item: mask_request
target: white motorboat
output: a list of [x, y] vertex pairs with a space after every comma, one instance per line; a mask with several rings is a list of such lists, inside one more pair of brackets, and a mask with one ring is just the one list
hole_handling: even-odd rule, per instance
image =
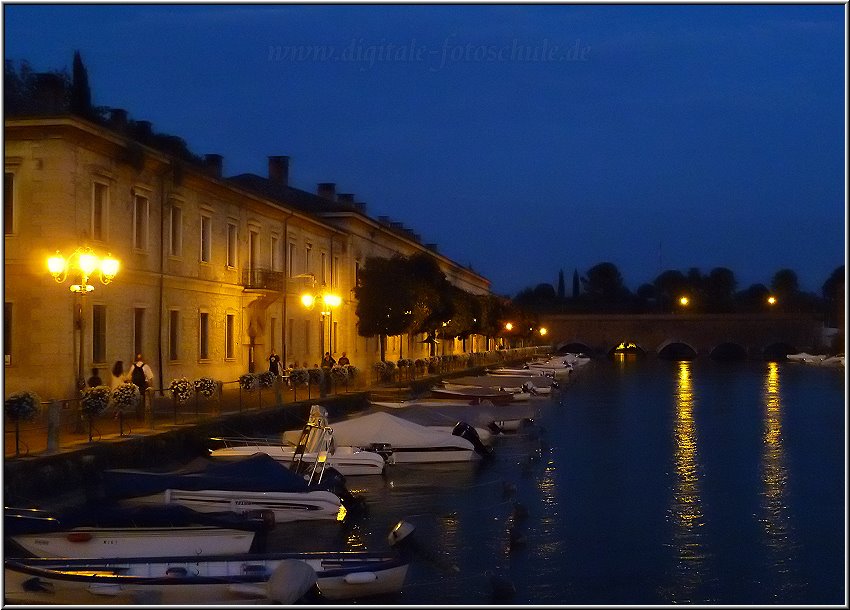
[[[328, 600], [346, 600], [399, 592], [404, 582], [409, 564], [408, 554], [395, 552], [314, 551], [256, 554], [234, 554], [214, 556], [154, 557], [132, 557], [101, 559], [71, 558], [4, 558], [4, 602], [18, 604], [185, 604], [294, 603], [305, 596], [315, 585], [321, 598]], [[402, 526], [402, 522], [394, 528], [393, 534]]]
[[[529, 400], [533, 396], [529, 393], [524, 391], [522, 386], [514, 387], [507, 386], [509, 387], [498, 386], [498, 389], [502, 392], [506, 392], [512, 395], [511, 400], [506, 402], [514, 403]], [[460, 393], [467, 392], [475, 388], [480, 388], [484, 389], [487, 386], [480, 386], [465, 384], [447, 382], [443, 382], [443, 387], [448, 391]]]
[[256, 532], [274, 527], [274, 516], [270, 513], [263, 515], [241, 515], [233, 512], [210, 514], [196, 512], [181, 506], [129, 509], [118, 507], [103, 509], [88, 507], [62, 513], [53, 513], [36, 509], [16, 509], [7, 507], [4, 511], [4, 527], [6, 537], [28, 553], [38, 557], [63, 557], [102, 558], [127, 556], [212, 555], [250, 552]]
[[531, 375], [527, 373], [524, 375], [520, 374], [514, 375], [489, 375], [461, 377], [453, 379], [452, 383], [471, 385], [478, 385], [482, 387], [498, 387], [506, 391], [515, 392], [521, 391], [531, 395], [549, 395], [553, 390], [559, 387], [559, 382], [550, 376]]
[[469, 404], [476, 404], [485, 401], [489, 401], [495, 404], [505, 404], [513, 401], [513, 394], [498, 388], [489, 388], [469, 386], [458, 387], [460, 386], [448, 387], [444, 382], [443, 387], [435, 387], [430, 390], [435, 397], [441, 398], [445, 397], [465, 400]]
[[522, 403], [499, 405], [488, 403], [469, 405], [464, 403], [430, 399], [425, 398], [406, 401], [369, 401], [373, 409], [390, 410], [399, 417], [427, 427], [447, 426], [451, 422], [467, 422], [473, 426], [483, 444], [487, 445], [491, 444], [492, 435], [500, 432], [513, 431], [525, 424], [534, 420], [538, 413], [537, 407], [530, 403]]
[[825, 367], [845, 367], [845, 358], [843, 353], [840, 353], [834, 356], [824, 358], [819, 364]]
[[287, 444], [282, 440], [276, 443], [268, 439], [233, 437], [216, 437], [209, 440], [219, 447], [210, 450], [211, 457], [227, 459], [237, 457], [243, 457], [257, 452], [264, 453], [284, 464], [303, 471], [322, 463], [339, 471], [343, 476], [380, 474], [384, 471], [385, 458], [376, 452], [349, 446], [340, 446], [335, 442], [333, 430], [327, 423], [327, 411], [319, 405], [313, 405], [307, 422], [296, 444]]
[[196, 460], [195, 464], [181, 470], [169, 472], [156, 472], [133, 470], [107, 470], [103, 472], [104, 486], [108, 494], [125, 506], [135, 506], [143, 504], [180, 504], [202, 512], [220, 511], [225, 510], [239, 512], [262, 510], [272, 510], [277, 522], [324, 519], [343, 521], [350, 507], [356, 505], [355, 498], [345, 489], [343, 476], [331, 469], [323, 470], [318, 481], [308, 481], [264, 453], [255, 453], [244, 459], [222, 461]]
[[[488, 453], [473, 427], [459, 421], [452, 433], [431, 429], [385, 412], [375, 412], [332, 424], [335, 437], [340, 444], [361, 447], [370, 447], [387, 455], [387, 463], [432, 462], [444, 462], [477, 460]], [[300, 431], [287, 431], [283, 437], [292, 441]]]
[[787, 361], [809, 364], [819, 364], [827, 357], [824, 355], [815, 355], [804, 352], [792, 354], [786, 354]]

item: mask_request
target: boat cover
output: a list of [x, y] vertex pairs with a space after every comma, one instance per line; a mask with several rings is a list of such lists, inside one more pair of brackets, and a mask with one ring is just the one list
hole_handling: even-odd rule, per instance
[[432, 429], [383, 412], [377, 412], [331, 424], [336, 442], [340, 445], [367, 447], [374, 443], [389, 443], [392, 447], [417, 448], [454, 448], [474, 450], [472, 443], [463, 438], [453, 435], [449, 432]]
[[170, 489], [177, 489], [190, 491], [213, 490], [266, 492], [305, 492], [310, 491], [307, 481], [265, 453], [256, 453], [241, 459], [229, 461], [203, 461], [202, 466], [197, 470], [182, 469], [169, 472], [156, 472], [127, 469], [113, 469], [103, 471], [103, 485], [106, 495], [115, 498], [123, 498], [152, 495]]
[[502, 405], [468, 405], [450, 404], [435, 406], [425, 401], [418, 402], [414, 400], [406, 403], [370, 402], [372, 408], [383, 410], [389, 409], [397, 413], [397, 417], [424, 426], [451, 426], [460, 421], [466, 422], [476, 427], [486, 428], [491, 422], [497, 421], [531, 419], [536, 418], [539, 414], [536, 406], [526, 403]]

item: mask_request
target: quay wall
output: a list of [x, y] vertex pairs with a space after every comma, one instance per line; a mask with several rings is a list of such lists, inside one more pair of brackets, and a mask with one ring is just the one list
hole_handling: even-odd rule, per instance
[[139, 469], [172, 469], [192, 459], [206, 454], [209, 436], [261, 436], [282, 430], [301, 428], [307, 419], [312, 404], [320, 404], [326, 408], [332, 421], [343, 415], [357, 412], [368, 407], [368, 392], [362, 392], [302, 401], [227, 415], [188, 425], [174, 426], [152, 434], [129, 436], [94, 443], [55, 454], [4, 460], [4, 501], [6, 506], [43, 508], [49, 510], [101, 500], [100, 474], [103, 470], [120, 468]]

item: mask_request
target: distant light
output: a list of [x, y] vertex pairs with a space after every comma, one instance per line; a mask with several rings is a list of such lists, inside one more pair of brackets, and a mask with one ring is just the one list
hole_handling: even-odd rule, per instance
[[683, 296], [679, 299], [679, 303], [683, 306], [687, 306], [689, 304], [689, 300], [688, 297], [684, 296]]
[[777, 303], [777, 299], [773, 296], [769, 296], [767, 300], [767, 303], [772, 306], [776, 304]]
[[546, 335], [548, 331], [545, 327], [541, 327], [539, 331], [542, 336], [544, 336]]
[[513, 329], [513, 325], [511, 322], [507, 322], [505, 325], [505, 329], [509, 331], [510, 331]]

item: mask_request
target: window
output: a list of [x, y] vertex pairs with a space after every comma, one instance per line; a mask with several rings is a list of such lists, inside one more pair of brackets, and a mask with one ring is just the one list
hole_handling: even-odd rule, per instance
[[235, 359], [235, 314], [226, 314], [225, 327], [225, 359], [230, 360]]
[[311, 257], [312, 245], [308, 243], [305, 248], [305, 255], [304, 268], [303, 272], [306, 273], [310, 272], [311, 264]]
[[339, 284], [338, 271], [339, 273], [339, 257], [334, 257], [332, 262], [331, 273], [331, 281], [333, 288], [338, 288]]
[[288, 267], [287, 271], [289, 277], [293, 277], [296, 275], [295, 270], [295, 265], [296, 245], [294, 242], [290, 242], [289, 245], [287, 265]]
[[328, 280], [327, 275], [327, 260], [326, 253], [322, 252], [320, 257], [321, 267], [320, 271], [321, 275], [321, 281], [322, 285], [326, 285]]
[[277, 342], [277, 320], [274, 316], [270, 320], [270, 344], [271, 350], [275, 350]]
[[199, 314], [199, 359], [204, 360], [209, 359], [209, 315], [206, 311]]
[[237, 259], [236, 255], [237, 251], [237, 226], [232, 223], [228, 223], [227, 228], [226, 266], [231, 267], [236, 267], [237, 263]]
[[200, 262], [210, 262], [211, 252], [211, 228], [212, 220], [210, 217], [201, 215], [200, 242]]
[[4, 302], [3, 335], [3, 341], [5, 365], [11, 365], [12, 347], [12, 324], [13, 304], [9, 302]]
[[248, 269], [252, 272], [256, 269], [258, 260], [257, 252], [258, 236], [257, 231], [249, 230], [248, 235]]
[[292, 354], [292, 340], [294, 333], [294, 319], [289, 319], [287, 322], [287, 326], [286, 333], [284, 337], [284, 349], [285, 353], [284, 356], [288, 356], [291, 360]]
[[106, 361], [106, 305], [92, 305], [92, 361], [95, 363], [102, 363]]
[[4, 209], [4, 234], [9, 235], [14, 233], [14, 214], [15, 174], [11, 172], [4, 172], [4, 197], [3, 201]]
[[180, 256], [182, 253], [182, 208], [172, 205], [170, 212], [170, 235], [169, 254], [172, 256]]
[[169, 360], [174, 361], [179, 360], [179, 310], [169, 310]]
[[280, 271], [279, 258], [279, 239], [277, 235], [272, 235], [270, 241], [270, 269], [274, 272]]
[[305, 353], [309, 354], [310, 350], [310, 327], [311, 323], [310, 320], [305, 320], [305, 334], [304, 347]]
[[144, 308], [134, 308], [134, 350], [135, 354], [144, 354], [143, 345], [144, 343], [143, 338], [145, 310]]
[[141, 195], [135, 195], [134, 202], [134, 240], [133, 244], [135, 249], [140, 250], [147, 250], [148, 246], [148, 225], [149, 203], [148, 198]]
[[338, 321], [333, 322], [332, 332], [330, 340], [331, 344], [331, 348], [330, 350], [332, 354], [336, 351], [337, 337]]
[[92, 200], [92, 226], [91, 230], [92, 238], [96, 240], [102, 241], [106, 240], [106, 228], [108, 197], [108, 185], [96, 182], [93, 183]]

